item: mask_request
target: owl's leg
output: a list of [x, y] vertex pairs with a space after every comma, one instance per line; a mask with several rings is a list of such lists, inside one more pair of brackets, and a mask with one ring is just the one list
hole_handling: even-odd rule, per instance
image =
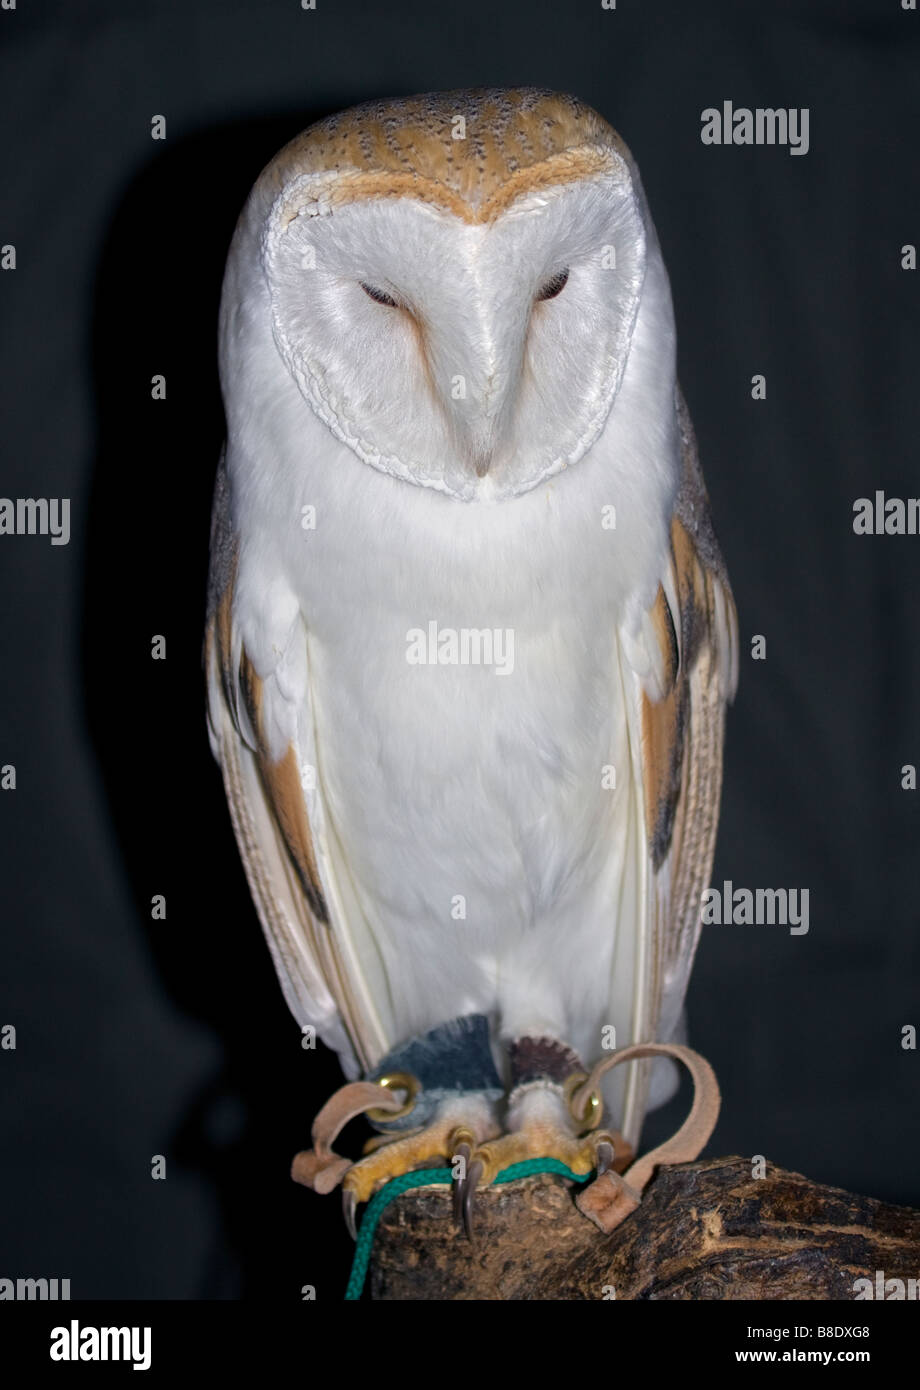
[[472, 1235], [472, 1208], [476, 1188], [490, 1185], [501, 1170], [532, 1159], [555, 1158], [566, 1164], [575, 1173], [583, 1176], [595, 1170], [600, 1175], [612, 1168], [620, 1173], [633, 1159], [632, 1149], [616, 1130], [599, 1128], [603, 1107], [601, 1096], [594, 1096], [582, 1113], [575, 1115], [570, 1101], [587, 1076], [575, 1051], [551, 1037], [521, 1037], [509, 1046], [512, 1086], [508, 1103], [506, 1133], [472, 1148], [459, 1197], [468, 1234]]

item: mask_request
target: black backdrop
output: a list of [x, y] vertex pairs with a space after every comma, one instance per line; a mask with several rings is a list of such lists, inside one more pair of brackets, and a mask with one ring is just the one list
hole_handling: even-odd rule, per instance
[[[305, 12], [295, 0], [73, 0], [0, 12], [0, 243], [16, 245], [17, 269], [0, 273], [0, 396], [3, 422], [2, 495], [72, 498], [70, 545], [27, 536], [1, 537], [3, 697], [0, 762], [17, 767], [17, 789], [0, 792], [3, 919], [0, 1023], [17, 1027], [17, 1049], [0, 1051], [3, 1109], [0, 1276], [70, 1277], [73, 1297], [298, 1297], [302, 1283], [337, 1298], [350, 1254], [334, 1197], [323, 1200], [288, 1182], [290, 1156], [307, 1144], [311, 1114], [340, 1079], [334, 1057], [304, 1052], [277, 985], [243, 879], [205, 732], [200, 656], [210, 488], [223, 430], [215, 364], [215, 322], [222, 265], [235, 217], [257, 172], [285, 140], [318, 116], [368, 97], [471, 85], [538, 84], [576, 92], [622, 132], [638, 160], [672, 279], [680, 340], [680, 371], [740, 612], [741, 688], [729, 722], [723, 817], [714, 882], [810, 889], [810, 932], [796, 937], [778, 927], [705, 927], [689, 997], [691, 1040], [716, 1065], [725, 1106], [710, 1152], [758, 1154], [815, 1178], [897, 1201], [918, 1202], [917, 1054], [901, 1047], [902, 1026], [920, 1023], [915, 857], [919, 793], [901, 789], [901, 765], [920, 760], [917, 537], [854, 536], [852, 501], [879, 488], [902, 498], [918, 493], [918, 274], [901, 268], [901, 245], [920, 241], [917, 153], [920, 17], [894, 0], [740, 4], [468, 0], [461, 6], [328, 0]], [[704, 147], [699, 113], [726, 100], [750, 107], [808, 107], [811, 149]], [[151, 634], [167, 636], [167, 660], [150, 660]], [[167, 401], [150, 400], [152, 374], [166, 374]], [[150, 898], [166, 895], [167, 920], [151, 921]], [[752, 635], [767, 637], [767, 660], [750, 659]], [[767, 400], [751, 400], [753, 374], [766, 375]], [[166, 1181], [150, 1179], [152, 1155], [166, 1157]], [[150, 139], [155, 114], [167, 116], [167, 140]], [[677, 1103], [648, 1132], [677, 1122]]]

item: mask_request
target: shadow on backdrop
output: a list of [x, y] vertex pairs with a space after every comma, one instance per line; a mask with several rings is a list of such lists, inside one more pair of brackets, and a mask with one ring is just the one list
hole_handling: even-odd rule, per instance
[[[98, 455], [90, 507], [84, 614], [84, 686], [88, 720], [130, 881], [159, 977], [175, 1005], [216, 1032], [224, 1055], [221, 1073], [192, 1103], [169, 1149], [175, 1163], [198, 1169], [219, 1195], [226, 1233], [201, 1290], [201, 1297], [261, 1296], [291, 1300], [291, 1290], [317, 1281], [320, 1257], [325, 1280], [344, 1287], [351, 1251], [336, 1196], [323, 1200], [291, 1182], [287, 1170], [295, 1151], [308, 1145], [311, 1116], [342, 1079], [336, 1057], [323, 1048], [305, 1051], [279, 988], [237, 853], [220, 777], [208, 746], [202, 657], [211, 492], [224, 430], [216, 357], [218, 304], [225, 257], [237, 216], [258, 173], [283, 144], [327, 111], [310, 111], [210, 130], [165, 148], [133, 181], [114, 219], [99, 265], [93, 334], [94, 378], [98, 415]], [[151, 399], [151, 376], [166, 376], [166, 400]], [[152, 895], [166, 897], [166, 920], [151, 920]], [[151, 659], [153, 635], [166, 638], [166, 660]]]

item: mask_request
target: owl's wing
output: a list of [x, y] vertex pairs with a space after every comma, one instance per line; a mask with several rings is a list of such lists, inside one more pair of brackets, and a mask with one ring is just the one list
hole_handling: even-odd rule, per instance
[[[238, 541], [232, 531], [226, 475], [221, 465], [215, 494], [204, 658], [208, 690], [208, 722], [212, 749], [221, 767], [235, 835], [251, 891], [286, 1001], [299, 1024], [314, 1026], [320, 1039], [337, 1052], [349, 1080], [370, 1066], [388, 1047], [358, 961], [353, 937], [345, 928], [348, 886], [336, 873], [318, 767], [308, 679], [306, 696], [298, 692], [296, 730], [281, 758], [271, 756], [268, 729], [287, 700], [281, 652], [277, 670], [258, 677], [235, 619]], [[307, 662], [306, 629], [297, 624], [293, 640], [303, 643], [302, 662]]]
[[[636, 944], [631, 1041], [670, 1041], [678, 1027], [700, 929], [701, 893], [708, 885], [713, 859], [720, 801], [725, 708], [734, 695], [738, 676], [738, 632], [736, 611], [725, 568], [712, 528], [691, 420], [678, 391], [678, 415], [682, 447], [682, 479], [671, 521], [669, 558], [656, 599], [639, 640], [619, 643], [625, 674], [635, 697], [627, 702], [634, 797], [644, 816], [634, 918], [641, 939]], [[636, 1143], [647, 1106], [651, 1063], [631, 1063], [623, 1097], [622, 1129]]]

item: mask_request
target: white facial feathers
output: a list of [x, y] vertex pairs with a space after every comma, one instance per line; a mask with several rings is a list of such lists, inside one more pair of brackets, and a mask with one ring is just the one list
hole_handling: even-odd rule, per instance
[[[628, 358], [646, 264], [644, 208], [624, 159], [609, 150], [604, 173], [524, 194], [492, 221], [467, 222], [441, 206], [406, 197], [347, 197], [348, 175], [322, 172], [297, 176], [278, 194], [263, 232], [262, 251], [275, 343], [307, 402], [328, 427], [364, 461], [394, 476], [465, 498], [510, 496], [526, 491], [582, 456], [606, 422]], [[541, 301], [543, 287], [567, 271], [567, 281], [556, 296]], [[373, 301], [363, 284], [394, 298], [397, 308]]]

